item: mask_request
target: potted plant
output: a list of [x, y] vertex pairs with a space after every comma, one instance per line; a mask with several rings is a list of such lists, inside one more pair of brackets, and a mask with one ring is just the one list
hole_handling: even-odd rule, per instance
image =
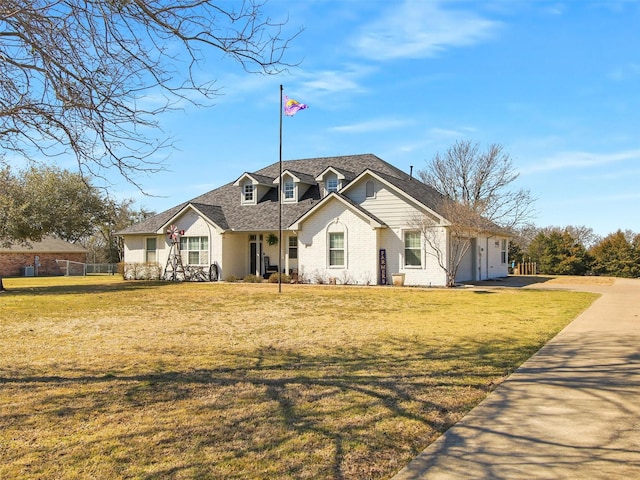
[[393, 273], [392, 276], [392, 284], [395, 286], [403, 286], [405, 281], [405, 274], [403, 273]]

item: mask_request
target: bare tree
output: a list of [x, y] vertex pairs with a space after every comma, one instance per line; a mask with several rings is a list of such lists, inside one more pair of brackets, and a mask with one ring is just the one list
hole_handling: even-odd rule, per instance
[[214, 81], [199, 81], [197, 69], [211, 53], [217, 52], [238, 62], [246, 71], [273, 74], [288, 68], [283, 56], [291, 39], [283, 36], [283, 23], [276, 23], [264, 16], [264, 1], [229, 2], [209, 0], [3, 0], [0, 4], [0, 149], [29, 157], [40, 155], [55, 156], [71, 151], [75, 154], [81, 173], [97, 177], [103, 176], [106, 169], [116, 169], [125, 179], [139, 187], [136, 177], [141, 172], [149, 173], [162, 169], [162, 162], [156, 160], [158, 152], [172, 145], [152, 132], [158, 128], [158, 114], [177, 108], [186, 101], [196, 105], [206, 105], [218, 92]]
[[476, 214], [506, 229], [510, 229], [530, 223], [533, 212], [533, 198], [528, 190], [511, 188], [518, 175], [508, 154], [504, 152], [503, 147], [497, 144], [491, 145], [482, 153], [478, 144], [467, 140], [459, 140], [442, 155], [439, 153], [427, 164], [427, 168], [418, 172], [422, 181], [433, 187], [448, 198], [464, 205]]
[[[505, 233], [518, 226], [528, 224], [533, 213], [533, 198], [528, 190], [510, 190], [511, 185], [518, 177], [510, 157], [503, 150], [502, 146], [495, 144], [489, 146], [486, 151], [481, 152], [478, 144], [465, 140], [458, 141], [442, 155], [438, 152], [425, 169], [418, 172], [421, 180], [441, 193], [443, 197], [435, 209], [446, 220], [442, 226], [426, 215], [418, 215], [413, 222], [413, 226], [421, 231], [426, 253], [435, 257], [446, 275], [448, 286], [454, 286], [459, 267], [472, 244], [473, 239], [485, 234]], [[442, 235], [443, 229], [447, 235]]]
[[445, 219], [443, 223], [431, 215], [416, 213], [410, 222], [412, 228], [420, 231], [423, 242], [423, 249], [425, 253], [434, 257], [446, 276], [446, 286], [454, 288], [459, 267], [472, 244], [472, 240], [486, 231], [496, 231], [496, 225], [479, 215], [465, 204], [450, 199], [443, 196], [434, 209]]

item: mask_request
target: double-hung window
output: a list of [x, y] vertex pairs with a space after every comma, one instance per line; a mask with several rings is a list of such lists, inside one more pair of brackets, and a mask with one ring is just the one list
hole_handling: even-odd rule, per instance
[[205, 265], [209, 264], [208, 237], [180, 237], [180, 248], [183, 261], [186, 259], [188, 265]]
[[288, 180], [284, 182], [284, 200], [289, 201], [290, 201], [294, 200], [295, 190], [294, 182], [290, 180]]
[[145, 238], [145, 263], [155, 263], [157, 260], [157, 238]]
[[338, 181], [337, 177], [335, 177], [327, 179], [326, 183], [326, 187], [327, 193], [333, 192], [337, 192], [338, 190]]
[[412, 267], [421, 266], [422, 263], [421, 236], [419, 231], [404, 231], [404, 265], [407, 267]]
[[345, 266], [345, 250], [344, 245], [345, 245], [343, 232], [330, 232], [329, 235], [329, 266]]
[[298, 249], [297, 236], [289, 236], [288, 238], [288, 242], [289, 258], [292, 259], [297, 259], [298, 257]]

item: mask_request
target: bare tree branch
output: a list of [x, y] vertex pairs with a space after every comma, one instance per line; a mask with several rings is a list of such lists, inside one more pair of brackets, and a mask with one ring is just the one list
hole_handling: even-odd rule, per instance
[[446, 276], [446, 286], [454, 287], [458, 270], [465, 256], [471, 247], [473, 239], [488, 232], [494, 232], [499, 229], [496, 225], [479, 215], [470, 207], [462, 203], [443, 197], [435, 209], [447, 222], [442, 224], [431, 216], [417, 213], [410, 221], [410, 226], [420, 232], [423, 240], [423, 248], [425, 253], [434, 257]]
[[171, 141], [151, 132], [159, 132], [158, 115], [181, 106], [185, 102], [195, 105], [205, 105], [219, 93], [214, 81], [199, 81], [196, 72], [213, 50], [217, 51], [239, 63], [248, 72], [276, 74], [291, 66], [284, 61], [284, 55], [292, 38], [283, 37], [283, 24], [264, 17], [264, 2], [229, 2], [205, 0], [3, 0], [0, 6], [0, 149], [28, 156], [36, 154], [55, 156], [71, 151], [75, 154], [81, 173], [100, 178], [107, 169], [116, 169], [126, 179], [139, 187], [136, 178], [138, 173], [151, 173], [163, 168], [157, 156], [171, 146]]
[[485, 152], [481, 152], [478, 144], [465, 140], [457, 141], [442, 155], [438, 152], [425, 169], [418, 172], [421, 180], [435, 188], [447, 197], [464, 205], [484, 218], [505, 228], [510, 229], [529, 223], [534, 213], [533, 204], [535, 200], [527, 189], [509, 189], [518, 176], [510, 157], [503, 149], [502, 145], [494, 144], [490, 145]]

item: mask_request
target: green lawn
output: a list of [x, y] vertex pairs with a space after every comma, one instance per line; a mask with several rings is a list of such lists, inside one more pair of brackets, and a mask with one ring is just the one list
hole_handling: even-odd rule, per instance
[[564, 291], [443, 289], [285, 285], [280, 295], [276, 284], [178, 283], [125, 282], [113, 277], [4, 279], [9, 292], [0, 294], [0, 478], [41, 479], [193, 478], [248, 479], [299, 478], [322, 479], [388, 478], [487, 395], [502, 380], [595, 299], [596, 295]]

